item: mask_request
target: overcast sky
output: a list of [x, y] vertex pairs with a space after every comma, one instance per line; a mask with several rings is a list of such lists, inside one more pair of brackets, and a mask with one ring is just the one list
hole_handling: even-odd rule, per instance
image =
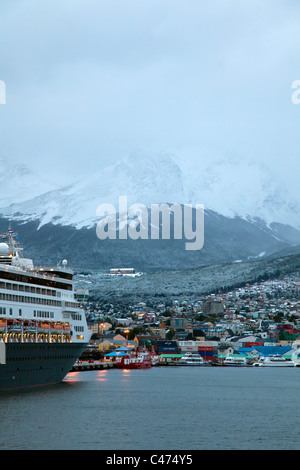
[[6, 83], [6, 105], [0, 105], [0, 155], [21, 161], [63, 183], [99, 169], [138, 149], [160, 153], [173, 152], [205, 162], [212, 162], [226, 155], [258, 158], [295, 185], [299, 180], [300, 106], [292, 103], [292, 82], [300, 79], [300, 0], [113, 0], [0, 0], [0, 79]]

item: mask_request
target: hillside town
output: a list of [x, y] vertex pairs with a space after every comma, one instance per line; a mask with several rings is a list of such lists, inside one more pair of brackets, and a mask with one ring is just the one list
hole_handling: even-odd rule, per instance
[[112, 360], [112, 353], [121, 347], [135, 350], [146, 348], [156, 354], [162, 364], [170, 363], [187, 352], [196, 352], [206, 360], [216, 363], [228, 355], [243, 355], [255, 358], [272, 354], [279, 354], [288, 359], [300, 348], [300, 277], [296, 274], [284, 278], [259, 282], [226, 292], [204, 296], [195, 301], [161, 301], [156, 305], [141, 302], [136, 305], [131, 305], [126, 309], [119, 310], [118, 305], [108, 304], [99, 306], [96, 302], [91, 302], [88, 298], [82, 299], [92, 336], [85, 356], [91, 358], [99, 358]]

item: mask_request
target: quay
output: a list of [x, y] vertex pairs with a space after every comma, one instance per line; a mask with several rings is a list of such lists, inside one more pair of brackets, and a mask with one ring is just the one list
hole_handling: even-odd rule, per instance
[[91, 370], [99, 370], [115, 368], [116, 367], [116, 363], [110, 362], [105, 361], [105, 362], [97, 360], [93, 360], [95, 361], [84, 361], [76, 362], [71, 369], [70, 372], [86, 371]]

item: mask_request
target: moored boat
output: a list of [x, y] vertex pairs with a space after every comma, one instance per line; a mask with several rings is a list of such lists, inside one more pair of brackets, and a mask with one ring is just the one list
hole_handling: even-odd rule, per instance
[[116, 367], [119, 369], [140, 369], [151, 368], [152, 366], [152, 361], [151, 356], [148, 351], [140, 351], [135, 355], [127, 354], [121, 357], [118, 357], [117, 360]]
[[175, 362], [169, 363], [169, 365], [180, 366], [199, 366], [206, 366], [209, 364], [197, 353], [187, 352], [184, 356], [177, 361]]
[[20, 255], [20, 248], [15, 241], [16, 235], [10, 228], [8, 233], [0, 236], [7, 239], [9, 243], [0, 243], [0, 391], [20, 389], [57, 383], [62, 381], [87, 345], [90, 338], [90, 333], [88, 329], [84, 312], [75, 296], [72, 270], [68, 268], [66, 260], [56, 266], [39, 268], [34, 266], [32, 260]]
[[249, 365], [248, 364], [246, 358], [242, 356], [234, 355], [227, 355], [222, 363], [223, 366], [240, 367]]
[[260, 367], [295, 367], [296, 365], [294, 361], [288, 360], [282, 356], [278, 354], [274, 355], [272, 355], [265, 357], [260, 358], [258, 361], [253, 363], [253, 366]]

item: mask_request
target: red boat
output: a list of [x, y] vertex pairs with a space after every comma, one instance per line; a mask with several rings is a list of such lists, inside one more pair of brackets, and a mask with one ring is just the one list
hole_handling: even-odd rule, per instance
[[152, 367], [152, 363], [151, 356], [148, 352], [139, 352], [136, 356], [132, 356], [128, 354], [118, 358], [117, 361], [117, 368], [124, 369], [135, 369], [150, 368]]

